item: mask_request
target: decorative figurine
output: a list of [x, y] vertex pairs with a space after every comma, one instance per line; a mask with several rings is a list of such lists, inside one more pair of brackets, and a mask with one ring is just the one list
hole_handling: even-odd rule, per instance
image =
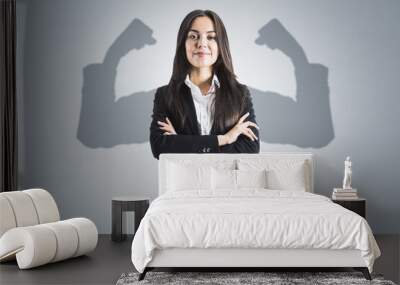
[[343, 189], [352, 189], [351, 185], [352, 175], [352, 163], [350, 160], [350, 156], [347, 156], [347, 157], [344, 163], [345, 165], [344, 174], [343, 185]]

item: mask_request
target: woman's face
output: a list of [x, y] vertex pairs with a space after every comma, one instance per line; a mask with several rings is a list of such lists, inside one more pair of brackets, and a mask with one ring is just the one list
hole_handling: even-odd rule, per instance
[[218, 45], [216, 39], [216, 34], [213, 23], [211, 19], [205, 16], [201, 16], [196, 18], [193, 22], [191, 27], [187, 35], [187, 38], [185, 43], [186, 51], [186, 55], [189, 62], [192, 66], [198, 68], [211, 67], [216, 61], [218, 57]]

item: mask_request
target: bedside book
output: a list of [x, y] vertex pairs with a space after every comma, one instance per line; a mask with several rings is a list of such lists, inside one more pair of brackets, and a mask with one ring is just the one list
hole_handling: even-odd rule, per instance
[[355, 188], [348, 189], [338, 188], [334, 188], [333, 191], [335, 193], [357, 193], [357, 189]]
[[332, 195], [332, 199], [339, 200], [353, 200], [358, 199], [357, 189], [350, 189], [334, 188]]
[[338, 197], [334, 195], [332, 195], [332, 199], [335, 200], [358, 200], [359, 198], [358, 196], [346, 197], [338, 196], [340, 197]]

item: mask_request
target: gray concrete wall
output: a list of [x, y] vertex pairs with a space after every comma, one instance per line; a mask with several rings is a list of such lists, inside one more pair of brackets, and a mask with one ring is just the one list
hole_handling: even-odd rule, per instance
[[220, 15], [227, 28], [235, 70], [241, 82], [248, 85], [253, 96], [257, 120], [261, 130], [261, 151], [290, 151], [311, 152], [316, 155], [315, 189], [318, 194], [330, 195], [333, 187], [340, 187], [343, 176], [343, 161], [348, 154], [353, 159], [353, 185], [367, 201], [367, 216], [372, 229], [378, 233], [400, 233], [400, 155], [398, 150], [400, 134], [397, 122], [400, 106], [398, 71], [400, 67], [400, 1], [251, 1], [202, 1], [200, 6], [193, 1], [125, 1], [85, 0], [80, 1], [52, 0], [27, 1], [19, 0], [18, 5], [18, 64], [20, 115], [20, 188], [44, 187], [54, 195], [63, 218], [83, 216], [93, 219], [102, 234], [111, 231], [111, 197], [127, 194], [157, 196], [157, 161], [152, 156], [148, 140], [153, 95], [156, 88], [167, 83], [171, 74], [178, 27], [184, 16], [193, 9], [212, 9]]

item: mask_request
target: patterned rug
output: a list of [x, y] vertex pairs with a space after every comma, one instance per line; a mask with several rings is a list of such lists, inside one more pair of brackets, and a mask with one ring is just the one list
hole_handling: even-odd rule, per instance
[[138, 281], [138, 273], [123, 273], [116, 284], [119, 285], [154, 284], [161, 285], [168, 284], [177, 285], [196, 284], [230, 285], [265, 284], [272, 285], [313, 284], [345, 285], [349, 284], [363, 284], [396, 285], [392, 281], [384, 280], [382, 275], [371, 274], [372, 281], [366, 280], [361, 272], [157, 272], [151, 271], [146, 274], [145, 280]]

